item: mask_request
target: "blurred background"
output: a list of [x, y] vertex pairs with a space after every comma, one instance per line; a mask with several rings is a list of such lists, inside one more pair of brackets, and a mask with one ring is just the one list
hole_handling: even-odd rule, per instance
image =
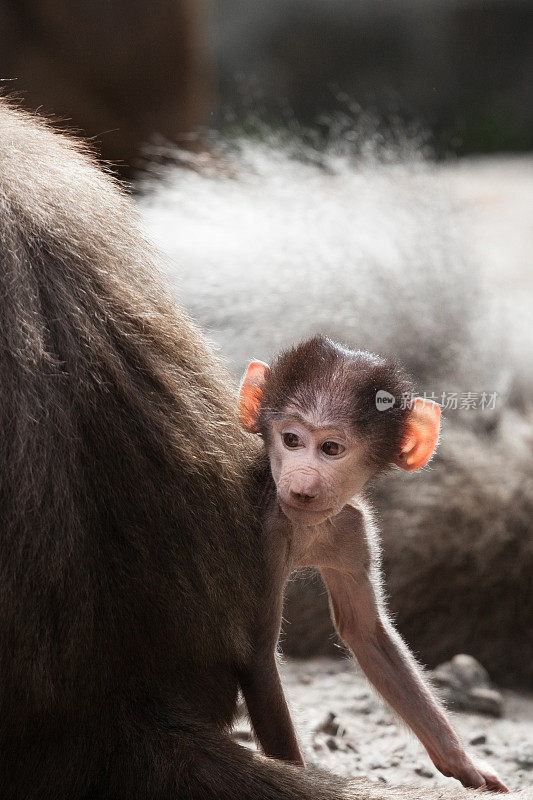
[[101, 153], [127, 172], [141, 147], [156, 135], [183, 146], [202, 125], [223, 127], [252, 113], [275, 127], [293, 121], [317, 128], [344, 103], [350, 108], [359, 107], [388, 127], [400, 124], [426, 132], [437, 155], [528, 151], [533, 146], [533, 14], [530, 0], [337, 0], [155, 0], [152, 4], [141, 0], [86, 0], [75, 5], [64, 0], [5, 0], [0, 9], [0, 29], [3, 35], [0, 65], [3, 88], [20, 96], [24, 105], [53, 116], [94, 140]]
[[214, 4], [213, 22], [220, 105], [260, 108], [275, 121], [288, 112], [303, 123], [316, 123], [324, 114], [337, 110], [339, 97], [345, 97], [388, 123], [399, 121], [429, 130], [436, 152], [461, 154], [529, 150], [533, 144], [533, 12], [529, 0], [391, 0], [382, 3], [371, 0], [273, 0], [251, 3], [246, 0], [220, 0]]
[[[142, 226], [161, 248], [169, 284], [226, 358], [235, 383], [250, 358], [270, 359], [281, 347], [320, 330], [346, 343], [396, 357], [405, 363], [420, 390], [443, 401], [443, 438], [431, 467], [416, 475], [392, 473], [370, 489], [383, 536], [383, 557], [391, 611], [402, 633], [453, 707], [464, 711], [457, 723], [468, 742], [492, 762], [511, 786], [531, 786], [533, 698], [533, 289], [533, 3], [528, 0], [129, 0], [5, 0], [0, 6], [0, 75], [3, 91], [25, 106], [88, 139], [99, 157], [133, 189]], [[342, 772], [373, 772], [383, 781], [439, 782], [431, 771], [417, 771], [421, 755], [354, 672], [332, 630], [324, 590], [317, 575], [306, 575], [289, 583], [282, 646], [289, 658], [284, 668], [290, 697], [302, 721], [306, 757]], [[462, 402], [462, 396], [495, 396], [489, 408]], [[250, 742], [245, 723], [235, 734]], [[477, 659], [452, 661], [460, 653]]]

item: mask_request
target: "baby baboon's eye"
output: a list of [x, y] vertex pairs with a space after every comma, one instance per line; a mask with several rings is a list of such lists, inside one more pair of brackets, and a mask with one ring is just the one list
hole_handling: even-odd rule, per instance
[[283, 434], [283, 441], [285, 445], [290, 448], [295, 448], [299, 446], [299, 438], [296, 434], [289, 432]]
[[334, 441], [327, 441], [323, 443], [321, 448], [324, 453], [329, 456], [336, 456], [341, 454], [345, 450], [344, 446]]

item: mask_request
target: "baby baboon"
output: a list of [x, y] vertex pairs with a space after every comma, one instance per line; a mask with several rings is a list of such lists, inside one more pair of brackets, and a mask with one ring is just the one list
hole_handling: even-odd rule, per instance
[[418, 470], [430, 460], [438, 440], [441, 412], [437, 403], [413, 395], [412, 386], [398, 365], [368, 352], [348, 350], [323, 336], [316, 336], [279, 355], [272, 367], [256, 360], [249, 365], [240, 389], [240, 415], [244, 428], [263, 437], [268, 458], [261, 504], [262, 520], [271, 555], [269, 561], [272, 577], [264, 601], [269, 611], [256, 625], [258, 643], [254, 667], [248, 671], [242, 687], [254, 728], [266, 752], [293, 761], [301, 760], [281, 691], [274, 656], [281, 623], [281, 604], [278, 599], [293, 568], [319, 566], [328, 590], [333, 618], [341, 637], [351, 648], [368, 678], [421, 741], [438, 770], [470, 787], [508, 791], [490, 767], [472, 761], [422, 676], [416, 662], [395, 629], [384, 605], [376, 530], [363, 493], [370, 480], [394, 464], [409, 472]]

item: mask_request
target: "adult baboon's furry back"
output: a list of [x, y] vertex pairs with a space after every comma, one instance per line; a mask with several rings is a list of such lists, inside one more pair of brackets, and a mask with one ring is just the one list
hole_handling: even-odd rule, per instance
[[239, 476], [246, 445], [233, 416], [233, 400], [217, 363], [190, 322], [169, 301], [153, 276], [154, 253], [137, 233], [128, 201], [75, 145], [3, 104], [0, 108], [0, 338], [1, 511], [0, 576], [1, 743], [0, 794], [5, 798], [84, 797], [91, 787], [97, 796], [145, 796], [141, 782], [154, 786], [153, 797], [163, 796], [151, 771], [171, 748], [167, 744], [157, 756], [154, 741], [173, 728], [173, 748], [180, 740], [182, 726], [228, 723], [233, 711], [236, 688], [233, 665], [247, 655], [249, 619], [257, 574], [250, 557], [256, 536]]

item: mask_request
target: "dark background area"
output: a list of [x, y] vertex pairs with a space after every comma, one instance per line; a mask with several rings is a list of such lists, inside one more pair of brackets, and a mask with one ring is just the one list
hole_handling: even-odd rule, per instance
[[293, 115], [297, 121], [309, 125], [346, 104], [357, 104], [388, 124], [419, 125], [433, 133], [432, 142], [437, 153], [484, 153], [529, 150], [533, 144], [533, 5], [526, 0], [439, 0], [271, 0], [257, 3], [244, 0], [219, 0], [214, 4], [212, 22], [218, 65], [219, 119], [223, 119], [226, 107], [237, 108], [239, 114], [258, 109], [275, 124]]
[[526, 151], [533, 147], [533, 4], [527, 0], [230, 0], [89, 0], [79, 4], [61, 0], [5, 0], [0, 7], [0, 84], [7, 93], [15, 93], [26, 107], [47, 115], [91, 138], [98, 151], [125, 175], [132, 175], [145, 144], [153, 141], [197, 149], [201, 145], [193, 133], [203, 126], [225, 128], [235, 123], [248, 125], [251, 114], [276, 128], [301, 125], [327, 128], [323, 117], [348, 110], [352, 120], [363, 112], [376, 128], [426, 131], [436, 155]]

